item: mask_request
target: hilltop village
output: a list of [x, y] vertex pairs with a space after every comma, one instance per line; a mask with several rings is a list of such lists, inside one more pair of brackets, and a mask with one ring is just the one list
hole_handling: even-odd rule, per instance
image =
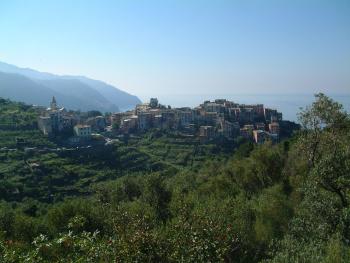
[[151, 129], [177, 131], [184, 135], [199, 138], [201, 142], [207, 142], [219, 138], [233, 139], [240, 136], [256, 143], [260, 144], [268, 140], [275, 142], [279, 141], [285, 125], [283, 125], [282, 114], [275, 109], [266, 108], [263, 104], [256, 104], [252, 105], [240, 104], [224, 99], [218, 99], [214, 101], [205, 101], [197, 107], [193, 108], [186, 107], [180, 108], [172, 108], [168, 106], [161, 105], [156, 98], [151, 98], [149, 103], [138, 104], [133, 110], [124, 112], [112, 113], [103, 115], [98, 112], [80, 112], [68, 111], [64, 108], [58, 106], [54, 96], [49, 108], [40, 110], [42, 111], [38, 120], [38, 127], [45, 135], [52, 136], [58, 136], [64, 134], [69, 134], [69, 143], [74, 144], [84, 143], [90, 140], [94, 136], [98, 136], [106, 132], [121, 136], [137, 134], [141, 134]]

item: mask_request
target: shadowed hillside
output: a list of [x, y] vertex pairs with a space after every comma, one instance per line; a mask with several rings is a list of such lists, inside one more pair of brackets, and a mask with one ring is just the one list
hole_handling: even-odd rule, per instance
[[137, 97], [129, 94], [101, 81], [91, 79], [81, 76], [60, 76], [49, 73], [40, 72], [30, 69], [17, 67], [6, 63], [0, 62], [0, 96], [6, 98], [18, 101], [22, 101], [29, 104], [36, 104], [45, 106], [51, 97], [54, 96], [60, 101], [60, 103], [69, 109], [78, 110], [98, 110], [104, 112], [114, 112], [132, 108], [141, 102]]

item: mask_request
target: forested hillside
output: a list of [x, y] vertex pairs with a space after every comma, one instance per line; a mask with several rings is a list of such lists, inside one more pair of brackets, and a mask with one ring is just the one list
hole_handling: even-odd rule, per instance
[[[350, 118], [340, 105], [322, 94], [317, 94], [314, 103], [300, 113], [300, 119], [303, 129], [292, 138], [273, 145], [268, 143], [257, 146], [239, 139], [229, 145], [225, 141], [203, 144], [171, 132], [152, 131], [139, 138], [130, 138], [101, 149], [89, 149], [78, 151], [50, 151], [58, 146], [39, 134], [34, 123], [36, 112], [32, 107], [3, 100], [0, 103], [0, 153], [0, 262], [250, 262], [350, 262], [350, 214], [349, 201], [350, 178]], [[42, 151], [25, 151], [15, 141], [20, 135], [31, 147], [48, 148]]]

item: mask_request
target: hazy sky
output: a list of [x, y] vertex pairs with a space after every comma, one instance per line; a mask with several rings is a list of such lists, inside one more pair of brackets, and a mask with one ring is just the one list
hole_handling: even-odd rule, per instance
[[280, 0], [276, 1], [262, 0], [223, 1], [217, 0], [147, 1], [62, 0], [53, 1], [47, 0], [0, 0], [0, 60], [23, 67], [28, 67], [53, 73], [83, 75], [106, 81], [134, 94], [154, 96], [158, 94], [222, 94], [245, 93], [303, 93], [320, 91], [337, 93], [342, 92], [350, 92], [350, 0], [331, 0], [327, 1], [317, 0]]

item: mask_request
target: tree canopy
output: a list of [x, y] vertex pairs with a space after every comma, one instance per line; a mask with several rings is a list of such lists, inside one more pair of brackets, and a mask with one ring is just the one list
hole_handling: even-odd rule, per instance
[[314, 103], [300, 112], [301, 131], [289, 139], [277, 144], [254, 145], [239, 139], [230, 148], [216, 143], [203, 145], [175, 134], [152, 131], [139, 138], [133, 138], [113, 145], [106, 151], [26, 153], [22, 150], [0, 152], [0, 262], [250, 262], [324, 262], [350, 262], [350, 210], [349, 206], [350, 174], [350, 118], [341, 105], [323, 94], [316, 94]]

